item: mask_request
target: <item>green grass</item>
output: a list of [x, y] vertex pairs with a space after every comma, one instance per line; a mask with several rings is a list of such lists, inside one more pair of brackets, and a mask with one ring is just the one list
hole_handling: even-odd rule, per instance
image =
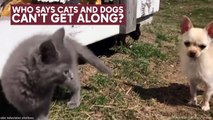
[[[212, 119], [212, 110], [209, 112], [202, 112], [199, 107], [186, 106], [188, 98], [188, 92], [185, 87], [186, 85], [186, 80], [180, 73], [180, 69], [178, 55], [178, 44], [180, 40], [180, 29], [179, 27], [182, 15], [186, 15], [189, 16], [195, 26], [204, 28], [209, 22], [213, 20], [213, 0], [161, 0], [160, 11], [154, 15], [154, 20], [152, 24], [143, 26], [141, 38], [128, 47], [124, 46], [120, 46], [116, 48], [116, 54], [113, 55], [104, 60], [109, 65], [113, 68], [113, 76], [109, 77], [103, 74], [91, 72], [89, 79], [82, 79], [81, 82], [91, 87], [92, 90], [82, 89], [81, 94], [81, 104], [78, 108], [71, 110], [66, 106], [67, 99], [58, 99], [54, 100], [51, 106], [50, 117], [51, 120], [128, 120], [165, 120], [208, 120]], [[62, 94], [56, 98], [67, 96], [67, 89], [63, 89], [58, 94]], [[135, 88], [140, 89], [136, 93]], [[201, 96], [197, 99], [201, 102]], [[175, 86], [171, 86], [175, 83]]]
[[159, 50], [161, 49], [159, 49], [155, 46], [151, 44], [145, 43], [133, 43], [133, 44], [130, 49], [126, 48], [125, 46], [121, 46], [120, 48], [120, 52], [124, 52], [122, 53], [133, 55], [131, 56], [138, 58], [136, 59], [144, 58], [148, 59], [154, 57], [154, 58], [164, 60], [166, 56], [164, 56], [166, 55]]
[[95, 75], [97, 76], [93, 76], [92, 79], [91, 77], [93, 85], [97, 86], [98, 88], [102, 87], [106, 87], [112, 84], [112, 80], [110, 80], [106, 77], [101, 75]]

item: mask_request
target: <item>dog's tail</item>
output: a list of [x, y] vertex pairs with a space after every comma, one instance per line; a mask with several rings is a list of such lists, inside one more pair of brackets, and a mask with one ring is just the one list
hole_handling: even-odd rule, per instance
[[67, 41], [68, 42], [73, 45], [70, 46], [74, 47], [80, 57], [84, 59], [90, 64], [97, 68], [98, 70], [111, 76], [112, 74], [112, 73], [111, 69], [104, 64], [95, 54], [94, 56], [94, 53], [87, 48], [88, 47], [83, 46], [72, 39], [68, 38]]

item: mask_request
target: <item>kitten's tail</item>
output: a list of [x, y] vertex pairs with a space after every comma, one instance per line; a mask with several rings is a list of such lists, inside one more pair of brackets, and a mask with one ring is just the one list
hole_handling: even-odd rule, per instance
[[87, 61], [87, 62], [95, 67], [102, 72], [107, 74], [111, 76], [112, 74], [112, 73], [111, 69], [104, 64], [95, 54], [94, 56], [94, 53], [87, 48], [88, 47], [83, 46], [75, 41], [71, 39], [68, 39], [69, 42], [70, 40], [70, 42], [80, 56]]

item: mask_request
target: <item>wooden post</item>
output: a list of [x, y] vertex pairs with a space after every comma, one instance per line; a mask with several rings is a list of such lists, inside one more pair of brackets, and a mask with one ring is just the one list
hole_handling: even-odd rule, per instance
[[[120, 33], [122, 34], [126, 34], [132, 32], [136, 30], [136, 23], [137, 25], [136, 20], [137, 4], [137, 0], [119, 0], [119, 3], [120, 4], [125, 4], [126, 6], [126, 14], [125, 12], [126, 16], [126, 25], [121, 25], [120, 28]], [[115, 4], [116, 2], [117, 4], [118, 0], [115, 0]]]

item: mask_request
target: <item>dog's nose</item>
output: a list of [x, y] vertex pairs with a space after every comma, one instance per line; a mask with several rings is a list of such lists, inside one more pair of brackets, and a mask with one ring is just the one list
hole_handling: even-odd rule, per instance
[[196, 56], [196, 52], [190, 51], [188, 54], [189, 57], [194, 58]]

